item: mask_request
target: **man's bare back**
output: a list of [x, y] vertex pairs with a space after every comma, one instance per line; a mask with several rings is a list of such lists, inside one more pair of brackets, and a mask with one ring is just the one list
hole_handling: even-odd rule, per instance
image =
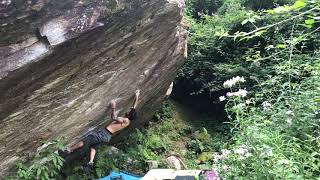
[[[116, 121], [112, 121], [110, 124], [105, 127], [107, 130], [113, 134], [114, 134], [119, 131], [127, 127], [128, 125], [129, 127], [130, 121], [131, 120], [123, 120], [126, 122], [121, 123]], [[117, 118], [121, 118], [123, 117], [119, 117]], [[125, 119], [127, 119], [126, 117]]]
[[116, 102], [115, 101], [111, 101], [110, 105], [112, 110], [111, 115], [112, 122], [105, 127], [109, 132], [113, 134], [129, 126], [131, 120], [135, 119], [136, 113], [136, 108], [138, 101], [139, 96], [140, 94], [140, 90], [137, 90], [135, 93], [135, 99], [131, 108], [129, 112], [125, 113], [125, 116], [123, 117], [117, 117], [117, 115], [115, 113], [116, 106]]

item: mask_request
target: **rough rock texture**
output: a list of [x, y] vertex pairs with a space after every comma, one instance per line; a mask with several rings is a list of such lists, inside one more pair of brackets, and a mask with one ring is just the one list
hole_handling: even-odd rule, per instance
[[[48, 140], [58, 137], [65, 137], [69, 143], [84, 135], [89, 131], [108, 122], [107, 107], [110, 100], [117, 99], [120, 114], [124, 112], [132, 103], [134, 91], [138, 88], [142, 90], [141, 99], [138, 109], [140, 117], [132, 123], [131, 128], [144, 124], [159, 106], [179, 67], [183, 64], [186, 47], [186, 31], [182, 21], [184, 1], [180, 0], [86, 0], [79, 1], [65, 0], [0, 0], [0, 150], [0, 177], [7, 173], [17, 159], [31, 157], [44, 140]], [[122, 136], [128, 135], [129, 128]]]

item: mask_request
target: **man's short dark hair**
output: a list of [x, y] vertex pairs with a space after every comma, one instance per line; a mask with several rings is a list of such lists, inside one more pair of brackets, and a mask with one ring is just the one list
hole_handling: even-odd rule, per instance
[[133, 120], [135, 120], [137, 116], [137, 114], [136, 109], [132, 108], [131, 109], [129, 113], [128, 112], [128, 117], [127, 118], [132, 121]]

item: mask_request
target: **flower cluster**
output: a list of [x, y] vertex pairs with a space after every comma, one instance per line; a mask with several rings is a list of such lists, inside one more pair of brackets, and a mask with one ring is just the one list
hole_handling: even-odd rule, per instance
[[271, 109], [272, 105], [272, 104], [266, 101], [265, 100], [262, 104], [264, 112], [265, 111], [267, 111]]
[[221, 153], [215, 152], [213, 155], [213, 160], [215, 163], [219, 163], [217, 162], [221, 160], [227, 159], [227, 158], [231, 153], [231, 151], [226, 149], [222, 149], [224, 150], [221, 150]]
[[252, 156], [253, 155], [249, 152], [250, 148], [247, 146], [243, 144], [244, 145], [240, 145], [237, 149], [227, 150], [229, 149], [222, 149], [220, 154], [217, 152], [213, 154], [213, 162], [217, 163], [222, 160], [228, 159], [230, 156], [237, 155], [238, 159], [241, 160], [245, 159]]
[[[233, 78], [224, 82], [223, 85], [225, 88], [229, 88], [233, 87], [236, 83], [241, 82], [245, 82], [245, 81], [244, 77], [236, 76], [238, 77], [233, 77]], [[244, 89], [240, 89], [236, 92], [229, 92], [225, 95], [228, 97], [236, 96], [241, 97], [246, 97], [248, 93], [249, 92]], [[226, 97], [224, 96], [220, 96], [219, 99], [222, 103], [222, 101], [226, 100]]]
[[294, 112], [292, 110], [288, 110], [286, 113], [286, 115], [290, 116], [288, 117], [293, 117], [294, 116]]
[[235, 92], [228, 92], [227, 95], [229, 97], [234, 96], [238, 96], [243, 97], [247, 96], [247, 92], [248, 93], [245, 89], [239, 89], [239, 91]]
[[233, 87], [236, 83], [241, 82], [245, 82], [245, 81], [244, 77], [240, 77], [239, 76], [235, 77], [231, 78], [233, 79], [228, 80], [223, 83], [224, 88], [229, 88]]
[[220, 96], [219, 99], [221, 102], [225, 100], [226, 100], [225, 96]]
[[253, 98], [246, 100], [245, 103], [247, 105], [254, 104], [255, 103]]
[[246, 159], [247, 158], [253, 155], [250, 153], [249, 152], [249, 148], [245, 145], [240, 145], [238, 149], [234, 149], [234, 151], [233, 149], [234, 153], [238, 155], [240, 160]]
[[292, 119], [294, 115], [294, 112], [292, 110], [288, 110], [286, 113], [286, 114], [288, 117], [286, 121], [290, 126], [292, 123]]

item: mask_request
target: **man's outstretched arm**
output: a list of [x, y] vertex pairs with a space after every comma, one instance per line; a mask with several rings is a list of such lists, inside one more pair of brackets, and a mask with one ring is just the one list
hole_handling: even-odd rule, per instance
[[111, 119], [115, 121], [118, 121], [116, 120], [118, 119], [115, 111], [116, 105], [116, 103], [113, 99], [110, 104], [111, 106]]
[[136, 90], [135, 95], [135, 99], [133, 103], [132, 108], [136, 109], [137, 105], [138, 105], [138, 101], [140, 93], [140, 90]]
[[120, 123], [124, 123], [124, 119], [121, 117], [117, 117], [115, 110], [116, 108], [116, 103], [113, 99], [110, 104], [111, 104], [111, 119], [114, 121], [116, 121]]

